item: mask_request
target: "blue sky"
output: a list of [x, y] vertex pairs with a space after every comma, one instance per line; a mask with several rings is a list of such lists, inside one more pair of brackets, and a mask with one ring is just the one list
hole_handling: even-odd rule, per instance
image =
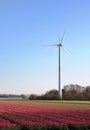
[[89, 12], [90, 14], [90, 0], [12, 0], [0, 0], [0, 93], [11, 93], [20, 94], [24, 93], [26, 94], [35, 93], [40, 94], [45, 92], [51, 89], [58, 89], [58, 49], [54, 47], [50, 47], [46, 48], [42, 47], [44, 45], [57, 43], [59, 42], [58, 38], [62, 36], [62, 34], [66, 29], [66, 33], [63, 42], [64, 47], [68, 50], [71, 56], [69, 57], [62, 49], [62, 86], [73, 83], [74, 84], [79, 84], [83, 86], [90, 85], [90, 80], [89, 78], [90, 72], [90, 17]]

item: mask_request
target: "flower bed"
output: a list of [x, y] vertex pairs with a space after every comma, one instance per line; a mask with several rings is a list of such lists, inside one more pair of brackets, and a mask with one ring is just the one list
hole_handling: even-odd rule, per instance
[[88, 107], [83, 107], [83, 105], [80, 107], [73, 107], [69, 105], [64, 106], [60, 105], [39, 104], [35, 103], [26, 103], [8, 102], [0, 102], [0, 128], [4, 128], [1, 130], [6, 130], [10, 129], [14, 130], [40, 130], [38, 129], [43, 130], [75, 130], [73, 129], [80, 130], [90, 130], [90, 108]]

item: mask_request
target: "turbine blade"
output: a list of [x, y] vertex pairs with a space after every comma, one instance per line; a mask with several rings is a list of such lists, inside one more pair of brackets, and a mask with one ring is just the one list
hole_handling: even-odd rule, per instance
[[62, 47], [66, 53], [70, 56], [70, 54], [66, 48], [62, 46]]
[[65, 34], [65, 30], [64, 32], [61, 39], [60, 43], [61, 45], [64, 38]]
[[49, 45], [43, 45], [43, 47], [47, 47], [54, 46], [58, 46], [58, 44], [51, 44]]

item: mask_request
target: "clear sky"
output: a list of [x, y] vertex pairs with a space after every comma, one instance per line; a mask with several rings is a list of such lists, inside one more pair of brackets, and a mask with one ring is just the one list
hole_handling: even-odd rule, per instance
[[50, 44], [54, 44], [59, 42], [58, 38], [62, 36], [62, 34], [66, 29], [66, 33], [63, 42], [64, 47], [68, 50], [71, 56], [69, 56], [62, 50], [62, 86], [73, 83], [74, 84], [78, 84], [84, 86], [90, 85], [90, 27], [90, 0], [0, 0], [0, 93], [29, 94], [33, 93], [40, 94], [44, 93], [48, 90], [53, 89], [58, 89], [58, 47], [41, 47], [44, 45]]

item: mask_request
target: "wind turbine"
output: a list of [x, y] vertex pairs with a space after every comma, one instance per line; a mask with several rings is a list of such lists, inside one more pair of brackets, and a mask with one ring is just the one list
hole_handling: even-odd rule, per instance
[[62, 79], [61, 70], [62, 72], [61, 63], [61, 49], [64, 49], [65, 52], [69, 54], [68, 52], [64, 47], [62, 43], [64, 38], [65, 32], [64, 32], [62, 36], [61, 40], [59, 40], [59, 44], [57, 44], [45, 45], [44, 47], [54, 46], [58, 47], [58, 98], [61, 99], [62, 99], [62, 88], [61, 90], [62, 86]]

